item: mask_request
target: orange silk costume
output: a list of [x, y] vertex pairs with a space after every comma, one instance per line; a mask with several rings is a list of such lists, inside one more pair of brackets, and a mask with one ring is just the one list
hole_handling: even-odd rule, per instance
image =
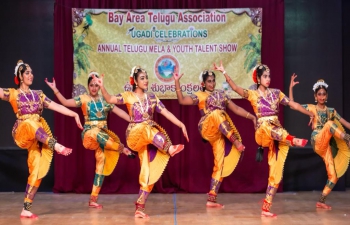
[[234, 170], [238, 163], [241, 154], [232, 143], [233, 139], [237, 139], [241, 142], [242, 141], [239, 133], [226, 111], [227, 104], [230, 100], [223, 90], [214, 90], [213, 92], [201, 91], [189, 96], [193, 99], [194, 104], [199, 106], [198, 107], [202, 116], [199, 122], [198, 127], [200, 133], [203, 139], [207, 140], [212, 145], [214, 157], [214, 164], [209, 194], [208, 201], [216, 202], [216, 197], [223, 179], [225, 177], [229, 176]]
[[139, 179], [140, 187], [139, 196], [136, 202], [136, 209], [140, 210], [144, 209], [147, 198], [153, 187], [155, 182], [159, 179], [165, 168], [170, 157], [168, 153], [169, 148], [172, 144], [165, 130], [153, 120], [154, 111], [161, 112], [165, 107], [159, 99], [153, 93], [149, 92], [145, 93], [142, 99], [138, 98], [134, 92], [124, 92], [115, 96], [117, 97], [117, 104], [126, 104], [131, 120], [126, 132], [127, 144], [132, 150], [137, 151], [140, 160], [141, 168]]
[[92, 99], [89, 95], [84, 94], [74, 98], [77, 107], [81, 107], [85, 120], [84, 129], [81, 135], [83, 140], [83, 146], [89, 150], [95, 150], [96, 167], [95, 171], [95, 175], [91, 197], [91, 201], [97, 202], [97, 197], [103, 184], [104, 178], [112, 173], [119, 159], [119, 154], [124, 150], [124, 145], [120, 141], [117, 135], [108, 129], [107, 122], [108, 113], [113, 109], [113, 105], [108, 104], [102, 97], [96, 101]]
[[31, 90], [27, 93], [21, 92], [20, 90], [12, 88], [2, 90], [4, 94], [3, 100], [10, 102], [10, 103], [17, 118], [12, 130], [12, 135], [16, 144], [21, 148], [28, 150], [28, 159], [27, 161], [29, 170], [29, 174], [24, 201], [24, 207], [26, 210], [30, 210], [30, 208], [43, 177], [45, 177], [50, 167], [53, 155], [54, 146], [56, 141], [53, 137], [49, 127], [45, 120], [41, 116], [44, 108], [47, 108], [52, 101], [40, 90]]
[[313, 147], [315, 152], [322, 158], [325, 164], [327, 172], [328, 179], [322, 193], [324, 197], [328, 195], [331, 191], [337, 182], [340, 177], [344, 175], [347, 170], [349, 163], [350, 156], [350, 152], [349, 148], [345, 142], [340, 135], [346, 132], [342, 126], [339, 121], [341, 117], [334, 108], [328, 108], [327, 106], [325, 110], [318, 110], [316, 105], [306, 104], [302, 105], [305, 109], [311, 112], [315, 115], [313, 123], [315, 127], [311, 135], [311, 143]]
[[258, 145], [269, 148], [268, 155], [269, 172], [268, 185], [264, 202], [263, 209], [265, 211], [269, 211], [272, 204], [273, 197], [276, 193], [283, 176], [283, 170], [286, 158], [291, 144], [289, 140], [287, 140], [288, 133], [281, 125], [278, 119], [279, 108], [279, 104], [288, 105], [290, 100], [279, 89], [267, 89], [267, 95], [263, 96], [256, 90], [244, 90], [244, 97], [249, 100], [258, 119], [257, 128], [255, 134], [255, 139]]

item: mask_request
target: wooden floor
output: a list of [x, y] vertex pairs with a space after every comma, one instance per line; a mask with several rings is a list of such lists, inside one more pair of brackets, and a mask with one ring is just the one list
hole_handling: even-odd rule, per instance
[[218, 200], [225, 205], [225, 209], [209, 209], [205, 208], [206, 194], [151, 194], [148, 200], [146, 210], [151, 218], [147, 220], [133, 218], [135, 194], [127, 195], [100, 195], [99, 202], [104, 205], [104, 209], [91, 209], [86, 206], [90, 195], [80, 194], [65, 194], [37, 193], [32, 210], [40, 219], [19, 219], [24, 193], [0, 193], [0, 224], [43, 225], [65, 225], [69, 224], [80, 225], [117, 224], [154, 225], [172, 224], [187, 225], [201, 225], [208, 224], [213, 225], [240, 224], [245, 225], [262, 224], [271, 225], [292, 224], [315, 225], [319, 224], [332, 225], [350, 224], [350, 191], [345, 192], [332, 192], [326, 201], [333, 206], [332, 210], [321, 210], [314, 208], [320, 192], [277, 193], [271, 212], [278, 214], [278, 218], [260, 218], [261, 200], [265, 194], [219, 194]]

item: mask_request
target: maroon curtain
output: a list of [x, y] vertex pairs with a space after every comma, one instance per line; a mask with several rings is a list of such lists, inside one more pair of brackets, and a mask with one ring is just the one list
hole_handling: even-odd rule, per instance
[[[284, 59], [284, 0], [254, 0], [224, 1], [200, 0], [166, 1], [132, 0], [109, 1], [105, 0], [56, 0], [54, 12], [54, 69], [57, 86], [64, 96], [70, 97], [72, 90], [73, 57], [71, 8], [152, 9], [219, 8], [250, 8], [263, 7], [263, 15], [262, 62], [270, 67], [272, 76], [271, 87], [283, 89]], [[197, 106], [180, 106], [176, 100], [162, 100], [165, 106], [186, 125], [189, 134], [190, 142], [186, 144], [180, 129], [160, 115], [156, 115], [155, 120], [166, 129], [174, 144], [185, 143], [184, 151], [172, 158], [162, 176], [155, 186], [154, 191], [164, 193], [179, 192], [202, 193], [208, 192], [213, 165], [213, 156], [210, 144], [202, 142], [197, 127], [200, 116]], [[91, 193], [95, 167], [94, 152], [82, 148], [81, 131], [76, 127], [73, 119], [55, 113], [55, 133], [59, 142], [74, 149], [72, 154], [66, 157], [55, 154], [55, 175], [54, 192]], [[243, 193], [262, 192], [266, 191], [268, 172], [266, 150], [263, 163], [255, 163], [255, 154], [257, 147], [254, 137], [254, 129], [250, 121], [229, 112], [230, 115], [240, 132], [246, 149], [244, 156], [233, 173], [223, 181], [220, 192], [239, 192]], [[113, 174], [105, 178], [101, 193], [137, 193], [139, 189], [138, 178], [140, 167], [139, 159], [129, 159], [122, 154]], [[109, 119], [109, 128], [115, 132], [125, 144], [125, 131], [128, 124], [112, 114]], [[245, 100], [234, 100], [235, 103], [249, 111], [253, 112], [249, 102]], [[81, 109], [74, 109], [81, 115]]]

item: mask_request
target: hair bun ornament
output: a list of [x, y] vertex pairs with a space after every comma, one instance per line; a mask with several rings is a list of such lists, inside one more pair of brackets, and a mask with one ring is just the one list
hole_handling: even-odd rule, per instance
[[15, 76], [14, 79], [15, 84], [18, 85], [19, 85], [19, 81], [17, 76]]
[[25, 63], [21, 60], [18, 60], [17, 64], [14, 71], [14, 75], [16, 76], [18, 71], [19, 66], [22, 64], [23, 64]]
[[129, 79], [130, 79], [129, 83], [132, 85], [134, 85], [135, 84], [134, 79], [134, 75], [135, 71], [138, 67], [139, 66], [134, 66], [131, 70]]
[[258, 83], [257, 78], [257, 66], [253, 71], [252, 77], [255, 84], [256, 83], [257, 84]]
[[202, 83], [203, 83], [203, 72], [205, 71], [201, 71], [199, 77], [199, 82]]
[[313, 86], [313, 91], [315, 92], [317, 88], [319, 88], [321, 86], [325, 88], [326, 90], [328, 88], [328, 84], [326, 83], [325, 82], [323, 79], [319, 79]]

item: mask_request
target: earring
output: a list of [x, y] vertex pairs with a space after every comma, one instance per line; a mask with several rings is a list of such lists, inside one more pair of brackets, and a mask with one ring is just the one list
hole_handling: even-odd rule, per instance
[[327, 100], [324, 101], [327, 103]]
[[315, 99], [315, 103], [317, 103], [317, 99]]
[[21, 80], [20, 83], [23, 83], [23, 80]]

